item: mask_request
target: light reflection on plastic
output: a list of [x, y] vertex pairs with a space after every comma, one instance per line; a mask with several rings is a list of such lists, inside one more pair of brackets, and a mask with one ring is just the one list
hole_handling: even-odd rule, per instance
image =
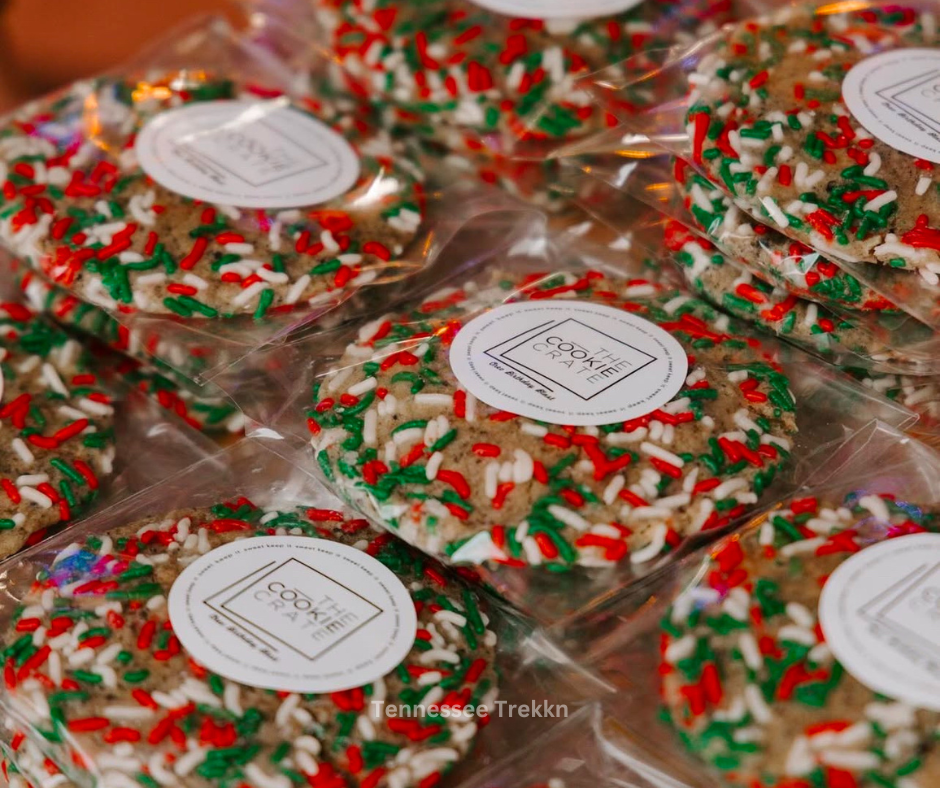
[[100, 556], [95, 552], [87, 550], [79, 550], [58, 561], [49, 571], [49, 582], [58, 588], [72, 584], [79, 580], [84, 579], [88, 580], [99, 579], [107, 574], [108, 565], [113, 562]]

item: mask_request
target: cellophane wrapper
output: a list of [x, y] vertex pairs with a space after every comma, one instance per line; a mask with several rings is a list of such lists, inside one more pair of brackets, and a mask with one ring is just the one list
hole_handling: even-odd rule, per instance
[[[704, 531], [672, 536], [671, 546], [625, 540], [610, 553], [577, 547], [578, 536], [570, 533], [571, 553], [550, 555], [516, 543], [509, 554], [496, 546], [489, 525], [499, 523], [509, 531], [515, 527], [494, 509], [493, 517], [445, 547], [418, 529], [395, 527], [393, 509], [354, 480], [359, 470], [349, 476], [323, 446], [324, 427], [318, 420], [362, 374], [372, 352], [349, 355], [351, 346], [384, 325], [417, 326], [423, 303], [447, 306], [440, 323], [430, 322], [426, 330], [446, 332], [509, 301], [525, 301], [531, 289], [598, 276], [624, 287], [636, 287], [640, 303], [660, 286], [674, 306], [691, 309], [738, 337], [787, 379], [796, 404], [793, 414], [796, 431], [788, 437], [787, 459], [757, 489], [761, 501], [772, 500], [790, 490], [827, 456], [827, 448], [879, 417], [901, 428], [917, 419], [911, 412], [802, 353], [782, 353], [774, 341], [758, 341], [744, 328], [676, 286], [670, 263], [638, 247], [631, 252], [629, 239], [584, 215], [561, 233], [538, 231], [501, 258], [472, 269], [429, 276], [426, 290], [415, 290], [412, 300], [392, 304], [369, 324], [286, 344], [252, 363], [258, 374], [241, 377], [229, 394], [266, 435], [269, 431], [297, 444], [313, 444], [306, 454], [310, 467], [371, 520], [451, 564], [472, 566], [494, 592], [547, 625], [563, 628], [575, 618], [588, 616], [592, 608], [673, 563], [677, 545], [714, 538], [716, 532], [733, 526], [749, 507], [744, 505]], [[548, 467], [562, 457], [569, 442], [557, 439], [557, 458], [523, 436], [488, 437], [483, 427], [475, 450], [468, 446], [440, 465], [446, 472], [451, 462], [460, 464], [464, 473], [447, 476], [470, 498], [475, 485], [485, 485], [485, 463], [522, 445]], [[410, 399], [434, 391], [439, 379], [452, 380], [445, 347], [435, 359], [434, 382], [402, 390], [395, 398]], [[382, 343], [375, 364], [404, 351], [409, 363], [423, 340], [407, 340], [405, 331], [400, 340]], [[449, 411], [438, 414], [431, 409], [427, 414], [401, 415], [402, 423], [413, 416], [425, 424], [440, 415], [448, 421], [442, 435], [466, 419]], [[725, 358], [710, 357], [704, 364], [714, 375], [733, 371], [734, 353]], [[420, 448], [403, 448], [404, 466], [424, 466], [431, 456]], [[349, 407], [374, 402], [372, 390], [341, 400]], [[502, 417], [483, 402], [476, 403], [481, 420]], [[459, 508], [462, 500], [446, 489], [433, 493]], [[683, 328], [660, 315], [656, 319], [672, 333], [682, 335]], [[415, 384], [417, 377], [408, 365], [397, 380]], [[567, 481], [580, 491], [599, 484], [587, 477], [583, 486]], [[533, 431], [545, 437], [552, 425], [537, 425]], [[479, 463], [465, 461], [475, 452], [487, 454]], [[594, 494], [604, 494], [608, 479]], [[343, 382], [334, 391], [330, 379]], [[393, 458], [390, 470], [401, 467]], [[628, 511], [622, 524], [631, 525]]]
[[[61, 321], [96, 330], [104, 340], [139, 358], [153, 357], [195, 382], [204, 383], [256, 348], [329, 317], [341, 305], [351, 314], [369, 314], [382, 287], [395, 287], [427, 265], [460, 228], [477, 218], [480, 231], [495, 239], [522, 209], [494, 189], [457, 183], [442, 191], [428, 190], [419, 164], [385, 131], [374, 126], [360, 104], [323, 83], [299, 84], [288, 62], [212, 17], [193, 20], [110, 73], [75, 83], [13, 112], [3, 120], [4, 175], [3, 244], [14, 257], [33, 271], [32, 287], [47, 290], [44, 300]], [[339, 168], [322, 200], [289, 184], [308, 204], [289, 205], [277, 194], [278, 207], [246, 208], [223, 204], [221, 197], [193, 199], [152, 179], [138, 162], [140, 132], [202, 107], [228, 119], [207, 150], [185, 153], [208, 173], [221, 166], [212, 158], [225, 147], [236, 162], [253, 160], [231, 147], [269, 144], [273, 153], [295, 158], [270, 165], [303, 178], [304, 155], [317, 166]], [[325, 135], [318, 144], [328, 155], [303, 150], [289, 135], [307, 134], [312, 123]], [[307, 123], [278, 138], [280, 123]], [[264, 185], [269, 174], [246, 174], [249, 183]]]
[[[758, 25], [778, 14], [778, 22], [785, 27], [784, 14], [815, 14], [815, 21], [848, 41], [865, 42], [865, 57], [912, 47], [936, 46], [934, 4], [917, 0], [899, 5], [871, 0], [849, 5], [808, 2], [779, 4], [758, 0], [743, 4], [739, 13], [755, 15], [736, 26], [731, 24], [689, 46], [678, 45], [655, 53], [658, 61], [639, 84], [665, 85], [663, 102], [640, 113], [620, 113], [621, 126], [610, 133], [577, 143], [557, 156], [596, 151], [617, 136], [641, 135], [656, 147], [679, 157], [696, 170], [704, 192], [733, 210], [731, 220], [718, 227], [728, 244], [760, 251], [760, 256], [773, 264], [776, 275], [803, 289], [809, 284], [822, 298], [844, 300], [849, 306], [880, 310], [886, 308], [909, 314], [932, 331], [938, 327], [938, 289], [935, 265], [930, 261], [900, 268], [879, 253], [882, 264], [867, 263], [830, 237], [832, 229], [812, 231], [823, 215], [803, 220], [803, 229], [797, 230], [795, 222], [779, 223], [780, 215], [734, 193], [727, 176], [724, 180], [704, 166], [702, 156], [703, 139], [711, 146], [699, 104], [704, 77], [720, 65], [725, 43], [748, 23]], [[928, 257], [934, 242], [920, 238], [931, 233], [929, 225], [901, 233], [897, 241], [898, 256]], [[639, 86], [612, 73], [608, 78], [601, 73], [591, 76], [599, 105], [611, 104], [610, 95], [636, 91]], [[922, 168], [924, 187], [933, 176], [931, 164], [912, 157], [901, 167]], [[756, 223], [765, 225], [769, 232], [755, 240], [750, 229]], [[875, 181], [870, 186], [879, 193], [891, 188]], [[765, 185], [760, 185], [758, 195], [767, 194]], [[890, 219], [890, 208], [879, 210]], [[761, 89], [758, 75], [753, 91]], [[715, 219], [711, 216], [703, 218], [707, 224]], [[822, 285], [813, 275], [821, 274]], [[857, 175], [839, 176], [832, 181]]]
[[[940, 494], [937, 481], [940, 456], [928, 446], [885, 425], [873, 422], [833, 451], [827, 463], [816, 470], [793, 496], [759, 513], [737, 533], [706, 548], [688, 551], [667, 573], [634, 591], [635, 597], [613, 601], [580, 628], [569, 630], [567, 644], [589, 666], [619, 689], [607, 710], [616, 721], [616, 746], [636, 788], [704, 788], [715, 785], [738, 784], [731, 773], [725, 781], [720, 772], [686, 748], [681, 737], [692, 735], [669, 722], [661, 692], [664, 678], [671, 670], [663, 664], [667, 630], [666, 622], [674, 605], [696, 589], [717, 588], [716, 598], [722, 601], [731, 586], [721, 586], [719, 562], [723, 550], [755, 540], [766, 546], [769, 542], [759, 536], [780, 515], [792, 520], [794, 509], [808, 512], [813, 505], [850, 506], [869, 496], [889, 504], [893, 513], [888, 521], [876, 515], [862, 519], [849, 534], [853, 553], [893, 538], [903, 539], [926, 530], [935, 534], [935, 514]], [[919, 750], [907, 777], [916, 785], [929, 784], [934, 761], [933, 742], [928, 734], [926, 745]], [[864, 772], [851, 765], [834, 766], [819, 779], [845, 779], [843, 771], [863, 786], [879, 769], [869, 764]], [[798, 726], [794, 729], [780, 728], [773, 736], [785, 754], [804, 731]], [[823, 702], [807, 713], [806, 736], [826, 730], [824, 724], [815, 729], [809, 718], [815, 714], [820, 721], [826, 717]], [[742, 748], [736, 756], [746, 760], [748, 751], [759, 753], [771, 740], [757, 737], [754, 748]], [[911, 715], [932, 713], [915, 703], [901, 704]], [[800, 782], [813, 779], [809, 770], [779, 779]], [[849, 751], [868, 748], [869, 740], [859, 740], [855, 744], [835, 745]], [[878, 694], [878, 701], [893, 705], [893, 698]], [[825, 760], [825, 749], [820, 740], [820, 748], [812, 750]], [[767, 698], [772, 715], [775, 704], [786, 701]], [[838, 542], [840, 535], [835, 531], [828, 538]], [[773, 541], [771, 547], [778, 550], [781, 542]], [[707, 714], [715, 707], [706, 702]], [[824, 669], [832, 672], [831, 660]], [[927, 774], [917, 770], [926, 765]], [[815, 620], [816, 608], [809, 610]]]
[[[748, 304], [732, 291], [729, 274], [726, 293], [712, 292], [712, 298], [723, 297], [723, 308], [750, 320], [837, 366], [865, 369], [876, 375], [897, 375], [923, 378], [923, 385], [931, 385], [938, 371], [936, 334], [930, 326], [900, 308], [884, 308], [884, 300], [868, 291], [870, 309], [862, 308], [857, 299], [865, 297], [863, 285], [850, 285], [844, 272], [814, 252], [792, 258], [780, 252], [778, 241], [765, 242], [771, 233], [725, 231], [727, 224], [717, 214], [706, 214], [701, 207], [701, 191], [691, 197], [679, 182], [683, 178], [693, 179], [696, 172], [683, 161], [651, 150], [646, 140], [622, 141], [616, 153], [584, 155], [567, 163], [565, 181], [573, 199], [603, 222], [639, 237], [640, 242], [656, 248], [664, 242], [670, 224], [683, 224], [688, 238], [697, 237], [702, 259], [717, 252], [723, 259], [722, 266], [748, 274], [747, 281], [759, 280], [765, 301]], [[831, 332], [782, 330], [783, 322], [777, 317], [768, 324], [759, 315], [771, 305], [785, 302], [802, 313], [797, 321], [836, 326]], [[698, 266], [690, 260], [678, 266], [693, 280]], [[683, 251], [684, 242], [667, 245], [677, 254]], [[635, 228], [646, 223], [647, 227], [639, 235]], [[694, 290], [701, 287], [701, 282], [691, 281]], [[788, 269], [793, 260], [799, 268]], [[657, 214], [668, 218], [664, 223]]]
[[[297, 463], [297, 453], [282, 438], [247, 438], [135, 494], [124, 496], [109, 508], [7, 562], [0, 569], [7, 589], [0, 616], [7, 627], [23, 612], [20, 603], [39, 576], [83, 576], [68, 604], [88, 609], [90, 613], [102, 604], [101, 592], [92, 588], [117, 580], [113, 570], [130, 559], [111, 561], [111, 570], [101, 564], [83, 564], [82, 556], [93, 557], [95, 545], [112, 550], [109, 533], [149, 518], [155, 528], [167, 513], [224, 507], [231, 517], [246, 517], [256, 523], [255, 535], [296, 535], [299, 530], [259, 524], [250, 511], [273, 510], [299, 513], [320, 524], [319, 538], [344, 541], [347, 547], [356, 543], [349, 535], [372, 541], [377, 551], [388, 545], [401, 556], [409, 555], [407, 547], [370, 527]], [[421, 561], [428, 581], [475, 607], [490, 634], [486, 645], [493, 650], [493, 664], [487, 666], [489, 722], [464, 721], [463, 732], [475, 741], [459, 765], [443, 743], [423, 745], [427, 753], [423, 768], [415, 759], [413, 772], [419, 776], [401, 777], [401, 763], [408, 764], [404, 754], [396, 762], [385, 748], [379, 762], [387, 764], [371, 778], [380, 785], [388, 784], [382, 775], [396, 769], [405, 785], [415, 784], [439, 765], [444, 786], [474, 785], [479, 773], [522, 775], [517, 761], [530, 742], [547, 747], [570, 736], [552, 733], [551, 727], [569, 717], [583, 721], [598, 712], [591, 710], [611, 689], [562, 653], [528, 622], [477, 597], [472, 578], [466, 580], [426, 559], [410, 559], [398, 565], [409, 576], [409, 560]], [[91, 734], [82, 722], [68, 726], [58, 712], [51, 723], [45, 714], [49, 707], [31, 706], [28, 680], [26, 686], [9, 681], [0, 697], [3, 726], [0, 742], [7, 759], [34, 786], [42, 785], [43, 775], [59, 774], [76, 787], [116, 784], [157, 774], [176, 785], [203, 785], [214, 773], [206, 750], [219, 749], [218, 758], [244, 751], [249, 761], [258, 751], [255, 736], [259, 729], [250, 723], [261, 711], [239, 707], [238, 715], [247, 715], [234, 742], [227, 748], [219, 738], [199, 744], [192, 738], [181, 749], [153, 732], [157, 718], [145, 722], [115, 713], [112, 726], [122, 734], [110, 736], [102, 728]], [[352, 752], [344, 748], [328, 753], [326, 743], [315, 761], [282, 754], [274, 760], [259, 759], [260, 772], [248, 767], [239, 780], [255, 787], [273, 783], [288, 785], [321, 776], [339, 784], [358, 785], [376, 769], [374, 761], [356, 765]], [[69, 666], [59, 678], [67, 692], [75, 681], [95, 683], [92, 674], [107, 676], [117, 667], [122, 675], [103, 703], [110, 698], [146, 689], [161, 699], [161, 689], [172, 692], [174, 688], [149, 685], [126, 659], [113, 663], [113, 656], [90, 663], [73, 675]], [[271, 699], [289, 700], [288, 707], [329, 705], [328, 718], [314, 724], [308, 714], [299, 732], [284, 736], [285, 749], [293, 737], [315, 737], [356, 706], [354, 696], [342, 691], [328, 696], [269, 692]], [[198, 738], [212, 727], [237, 719], [220, 711], [220, 702], [203, 697], [200, 703], [171, 710], [161, 731], [176, 720]], [[383, 712], [373, 720], [372, 734], [377, 751], [391, 734], [384, 729], [392, 714]], [[411, 727], [426, 728], [429, 735], [446, 724], [446, 718], [401, 721]], [[202, 754], [192, 768], [175, 768], [179, 754], [194, 747]], [[187, 686], [194, 680], [207, 681], [207, 672], [187, 656], [182, 670], [192, 673]], [[180, 646], [174, 637], [153, 640], [155, 649], [168, 642], [170, 650], [178, 655]], [[258, 689], [225, 678], [226, 683], [239, 687], [242, 697]], [[537, 714], [528, 711], [547, 704], [554, 710], [549, 720], [542, 710]], [[166, 673], [167, 682], [178, 686], [182, 677]], [[509, 703], [527, 707], [526, 713], [510, 712]], [[421, 748], [428, 736], [414, 736], [414, 747]], [[265, 740], [264, 729], [276, 723], [267, 719], [257, 741]], [[63, 695], [49, 698], [54, 707], [63, 699]], [[328, 532], [327, 526], [342, 524], [342, 530]], [[419, 704], [424, 692], [406, 702]], [[437, 698], [442, 707], [457, 701]], [[134, 726], [142, 733], [136, 737], [127, 733]], [[181, 715], [190, 715], [192, 724], [183, 724]], [[206, 688], [222, 681], [220, 676], [211, 679]], [[136, 602], [124, 610], [132, 617]], [[564, 731], [570, 731], [575, 724], [572, 718]], [[467, 750], [454, 738], [452, 746]], [[394, 682], [394, 671], [383, 680]], [[15, 669], [10, 656], [7, 671]]]

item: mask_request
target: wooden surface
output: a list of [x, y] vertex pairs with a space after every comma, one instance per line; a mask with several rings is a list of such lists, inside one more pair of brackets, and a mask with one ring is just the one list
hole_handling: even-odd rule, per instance
[[5, 0], [0, 9], [0, 112], [79, 77], [97, 73], [130, 58], [140, 48], [195, 14], [221, 12], [235, 20], [240, 16], [233, 0]]

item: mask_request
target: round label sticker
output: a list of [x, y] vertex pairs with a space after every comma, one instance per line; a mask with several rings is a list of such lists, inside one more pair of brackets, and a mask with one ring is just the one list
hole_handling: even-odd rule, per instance
[[162, 113], [148, 122], [139, 133], [135, 145], [138, 161], [147, 175], [168, 189], [194, 199], [246, 208], [276, 209], [318, 204], [345, 193], [355, 184], [359, 174], [359, 160], [350, 145], [337, 133], [312, 117], [278, 100], [199, 102]]
[[578, 20], [618, 14], [639, 4], [643, 0], [473, 0], [476, 4], [492, 11], [510, 16], [534, 19], [565, 19]]
[[564, 300], [552, 300], [502, 305], [472, 320], [459, 331], [450, 350], [450, 364], [459, 382], [478, 399], [496, 408], [548, 423], [581, 426], [608, 424], [645, 415], [671, 400], [684, 384], [688, 365], [687, 354], [678, 341], [658, 326], [640, 317], [606, 305]]
[[844, 101], [852, 114], [869, 132], [882, 142], [902, 152], [935, 163], [940, 163], [940, 49], [911, 48], [894, 50], [869, 57], [856, 64], [845, 77], [842, 88]]
[[307, 537], [279, 536], [242, 539], [214, 549], [188, 566], [172, 585], [167, 603], [174, 631], [191, 656], [213, 672], [246, 685], [282, 691], [313, 693], [340, 691], [371, 683], [394, 669], [413, 647], [417, 624], [413, 601], [401, 581], [385, 566], [361, 550], [345, 545]]
[[826, 641], [836, 658], [853, 677], [874, 691], [914, 705], [940, 711], [940, 534], [918, 534], [894, 539], [874, 545], [850, 557], [832, 573], [822, 591], [819, 608], [819, 618]]

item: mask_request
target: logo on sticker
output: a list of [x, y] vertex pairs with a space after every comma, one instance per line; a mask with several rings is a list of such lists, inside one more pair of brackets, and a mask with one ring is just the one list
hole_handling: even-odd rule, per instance
[[363, 551], [324, 539], [284, 536], [241, 539], [214, 549], [189, 565], [171, 586], [168, 602], [173, 628], [184, 647], [199, 662], [220, 675], [251, 686], [294, 692], [333, 692], [371, 683], [394, 669], [413, 647], [417, 623], [413, 600], [401, 581], [385, 566]]
[[506, 411], [553, 424], [576, 425], [609, 424], [645, 415], [668, 402], [684, 384], [688, 361], [683, 347], [668, 333], [655, 324], [636, 315], [598, 303], [548, 300], [502, 305], [470, 321], [458, 332], [450, 352], [450, 365], [460, 384], [483, 402]]
[[141, 167], [151, 178], [168, 189], [194, 199], [248, 208], [286, 208], [317, 204], [342, 195], [354, 185], [360, 173], [358, 156], [343, 137], [315, 118], [292, 107], [282, 99], [264, 101], [230, 100], [193, 103], [158, 114], [144, 125], [135, 141], [135, 150]]
[[847, 74], [842, 84], [843, 99], [854, 117], [873, 135], [882, 142], [902, 152], [936, 163], [940, 163], [940, 50], [928, 49], [900, 49], [880, 53], [859, 62]]
[[[253, 187], [267, 186], [278, 181], [325, 167], [327, 163], [322, 157], [286, 136], [281, 130], [263, 119], [237, 127], [227, 127], [220, 129], [218, 133], [201, 133], [175, 143], [178, 155], [188, 157], [191, 162], [207, 163]], [[218, 181], [224, 182], [224, 176], [217, 176]]]
[[940, 104], [940, 67], [929, 69], [925, 72], [877, 91], [877, 95], [892, 103], [900, 110], [909, 112], [932, 129], [940, 133], [940, 117], [936, 114]]
[[819, 606], [819, 619], [826, 641], [835, 657], [855, 679], [876, 692], [926, 708], [940, 711], [940, 547], [940, 534], [918, 534], [886, 540], [853, 555], [835, 569], [823, 588]]
[[527, 331], [487, 350], [487, 354], [511, 367], [518, 367], [521, 373], [535, 375], [552, 386], [563, 388], [587, 402], [655, 361], [656, 357], [576, 319], [567, 318], [555, 323], [550, 323], [533, 335]]
[[858, 614], [872, 625], [871, 633], [882, 641], [885, 646], [897, 652], [900, 657], [917, 661], [940, 676], [940, 663], [937, 656], [940, 646], [940, 562], [916, 567], [895, 586], [879, 594], [857, 610]]
[[269, 564], [249, 574], [259, 576], [233, 593], [229, 590], [221, 591], [202, 601], [215, 613], [264, 641], [269, 648], [277, 651], [277, 644], [291, 649], [310, 661], [314, 660], [349, 636], [365, 627], [383, 613], [382, 609], [334, 579], [296, 559], [291, 558], [277, 565]]

